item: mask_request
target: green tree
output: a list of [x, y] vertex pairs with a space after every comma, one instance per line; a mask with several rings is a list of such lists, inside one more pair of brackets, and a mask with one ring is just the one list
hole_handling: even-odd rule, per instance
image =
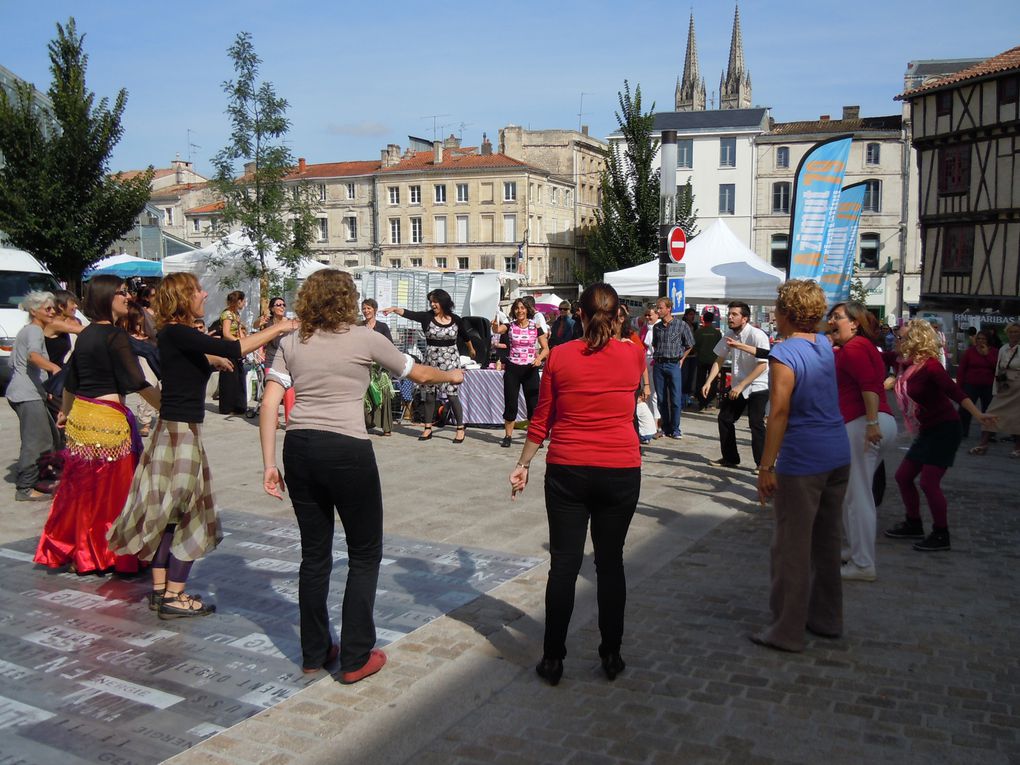
[[[659, 140], [654, 138], [654, 102], [649, 112], [643, 112], [640, 85], [632, 93], [626, 80], [623, 91], [618, 94], [620, 110], [615, 113], [622, 139], [618, 150], [610, 148], [607, 153], [607, 166], [600, 181], [601, 191], [600, 207], [596, 214], [596, 222], [590, 234], [590, 261], [592, 272], [590, 279], [601, 278], [605, 272], [628, 267], [646, 262], [658, 254], [660, 225], [660, 170], [653, 170], [653, 162], [659, 147]], [[691, 238], [695, 235], [697, 212], [689, 179], [686, 186], [679, 190], [673, 223], [680, 225]]]
[[271, 83], [259, 79], [259, 68], [262, 62], [255, 52], [250, 33], [241, 32], [227, 51], [234, 67], [236, 79], [224, 82], [223, 89], [228, 97], [227, 113], [231, 123], [231, 141], [212, 159], [216, 172], [213, 182], [225, 203], [220, 226], [225, 230], [235, 226], [246, 235], [252, 245], [243, 251], [233, 278], [258, 278], [261, 290], [261, 310], [265, 314], [271, 287], [278, 287], [284, 275], [274, 270], [274, 256], [293, 277], [300, 260], [309, 255], [315, 220], [306, 184], [284, 182], [294, 166], [293, 156], [283, 141], [291, 126], [286, 114], [287, 101], [277, 96]]
[[124, 133], [120, 121], [127, 102], [127, 92], [122, 88], [111, 106], [106, 97], [95, 103], [95, 95], [85, 87], [88, 58], [84, 51], [84, 35], [79, 35], [72, 17], [64, 27], [57, 23], [57, 36], [48, 46], [52, 82], [48, 91], [53, 113], [41, 108], [32, 85], [19, 82], [12, 99], [0, 88], [0, 152], [4, 161], [0, 171], [0, 226], [12, 244], [33, 254], [61, 280], [77, 284], [83, 271], [106, 254], [111, 244], [131, 228], [149, 198], [152, 168], [130, 179], [109, 175], [109, 157]]

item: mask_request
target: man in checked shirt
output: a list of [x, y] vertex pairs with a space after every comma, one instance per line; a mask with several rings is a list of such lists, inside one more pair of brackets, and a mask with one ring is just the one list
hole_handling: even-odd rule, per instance
[[664, 296], [656, 300], [656, 312], [660, 320], [653, 328], [653, 378], [661, 417], [662, 429], [666, 436], [676, 439], [682, 438], [680, 423], [682, 407], [682, 388], [681, 365], [695, 343], [688, 323], [672, 315], [672, 301]]

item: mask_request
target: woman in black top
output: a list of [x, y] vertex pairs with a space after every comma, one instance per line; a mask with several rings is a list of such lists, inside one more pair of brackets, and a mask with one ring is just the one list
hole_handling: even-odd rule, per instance
[[[472, 358], [476, 353], [460, 317], [453, 313], [454, 305], [449, 293], [439, 288], [428, 293], [427, 298], [432, 310], [419, 312], [391, 306], [383, 311], [386, 315], [395, 312], [400, 316], [421, 324], [426, 341], [425, 363], [445, 371], [460, 368], [460, 358], [456, 342], [463, 339]], [[437, 385], [424, 385], [424, 429], [419, 441], [432, 439], [432, 424], [438, 391], [443, 391], [455, 416], [457, 434], [453, 443], [463, 443], [465, 435], [462, 407], [459, 400], [459, 384], [445, 383]]]
[[176, 273], [164, 276], [153, 301], [157, 324], [163, 389], [160, 417], [134, 477], [124, 509], [108, 534], [112, 548], [152, 561], [153, 590], [148, 602], [151, 610], [157, 611], [160, 619], [208, 615], [216, 610], [214, 605], [204, 604], [200, 598], [183, 592], [192, 563], [216, 547], [222, 536], [214, 505], [208, 461], [201, 440], [206, 387], [214, 365], [230, 371], [232, 359], [238, 359], [297, 326], [295, 322], [286, 319], [259, 333], [234, 340], [214, 338], [194, 328], [194, 319], [203, 316], [206, 296], [193, 274]]
[[79, 574], [113, 569], [122, 573], [138, 572], [139, 562], [133, 555], [116, 555], [107, 544], [105, 536], [124, 504], [141, 449], [135, 419], [123, 402], [128, 393], [138, 392], [155, 407], [160, 403], [159, 393], [145, 380], [125, 332], [113, 324], [127, 313], [129, 291], [116, 275], [99, 275], [90, 280], [84, 312], [93, 322], [79, 334], [68, 368], [58, 426], [66, 429], [66, 455], [61, 481], [34, 558], [36, 562], [54, 568], [71, 564]]

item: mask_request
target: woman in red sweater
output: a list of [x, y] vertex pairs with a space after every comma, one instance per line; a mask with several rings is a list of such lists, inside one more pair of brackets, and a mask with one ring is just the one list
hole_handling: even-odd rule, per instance
[[[918, 551], [941, 551], [950, 549], [946, 500], [939, 484], [952, 463], [962, 438], [958, 414], [954, 402], [960, 405], [982, 424], [994, 427], [996, 418], [980, 412], [964, 391], [949, 376], [938, 360], [940, 345], [935, 332], [927, 322], [915, 318], [906, 325], [900, 337], [900, 353], [911, 363], [896, 381], [895, 388], [906, 426], [916, 437], [895, 475], [906, 510], [906, 520], [885, 532], [886, 537], [919, 539], [913, 546]], [[925, 538], [920, 512], [920, 497], [914, 481], [918, 476], [933, 518], [932, 533]]]
[[[973, 401], [979, 402], [982, 411], [986, 411], [993, 397], [993, 387], [998, 351], [991, 343], [990, 332], [983, 330], [975, 335], [974, 344], [968, 347], [961, 359], [957, 371], [957, 382]], [[961, 409], [960, 416], [962, 433], [964, 438], [968, 437], [971, 419], [969, 412]], [[969, 451], [973, 454], [983, 454], [986, 448], [979, 445]]]
[[597, 597], [601, 638], [599, 653], [606, 677], [611, 681], [626, 667], [620, 655], [624, 623], [626, 587], [622, 556], [624, 541], [639, 498], [641, 457], [638, 436], [633, 426], [634, 395], [645, 367], [644, 348], [629, 340], [618, 340], [619, 300], [616, 291], [605, 283], [589, 285], [580, 298], [583, 338], [558, 345], [548, 359], [541, 383], [539, 401], [518, 463], [510, 475], [513, 498], [527, 486], [530, 462], [551, 430], [552, 436], [546, 459], [545, 495], [550, 535], [551, 564], [546, 592], [546, 621], [543, 658], [536, 668], [539, 675], [553, 686], [562, 678], [566, 637], [574, 601], [576, 578], [582, 563], [589, 519], [597, 574]]

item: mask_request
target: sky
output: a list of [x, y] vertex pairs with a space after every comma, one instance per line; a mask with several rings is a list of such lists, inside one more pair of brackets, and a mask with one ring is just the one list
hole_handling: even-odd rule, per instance
[[[89, 57], [87, 85], [98, 96], [113, 99], [122, 87], [128, 92], [124, 135], [111, 160], [111, 171], [168, 166], [176, 155], [193, 160], [199, 173], [212, 174], [210, 159], [230, 136], [222, 84], [234, 75], [226, 51], [239, 31], [249, 31], [262, 62], [261, 74], [287, 102], [292, 126], [286, 141], [294, 155], [313, 163], [377, 158], [387, 143], [407, 147], [407, 136], [459, 135], [466, 145], [479, 145], [484, 131], [495, 145], [500, 128], [512, 123], [533, 129], [575, 129], [585, 123], [593, 136], [604, 138], [616, 129], [617, 98], [625, 80], [641, 88], [644, 109], [672, 110], [676, 80], [682, 73], [690, 12], [694, 14], [701, 72], [711, 99], [727, 64], [734, 3], [696, 0], [689, 5], [651, 0], [553, 0], [430, 5], [382, 0], [375, 3], [255, 0], [181, 1], [151, 5], [115, 0], [0, 0], [0, 64], [44, 91], [50, 82], [47, 48], [58, 24], [74, 15]], [[837, 117], [844, 105], [859, 105], [863, 116], [897, 115], [907, 61], [920, 59], [989, 57], [1020, 44], [1020, 3], [1015, 0], [923, 0], [858, 0], [852, 4], [821, 0], [741, 0], [740, 11], [745, 60], [752, 79], [754, 105], [769, 106], [776, 121], [814, 120], [824, 113]]]

